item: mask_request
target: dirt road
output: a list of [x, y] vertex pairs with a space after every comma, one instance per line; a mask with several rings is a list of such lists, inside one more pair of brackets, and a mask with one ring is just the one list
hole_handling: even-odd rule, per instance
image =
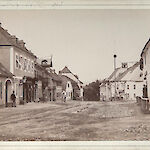
[[150, 115], [145, 115], [141, 113], [139, 107], [135, 103], [125, 102], [90, 102], [70, 101], [66, 103], [60, 101], [55, 102], [41, 103], [31, 103], [15, 108], [6, 108], [0, 109], [0, 140], [3, 141], [17, 141], [21, 140], [22, 141], [42, 141], [61, 141], [59, 140], [68, 141], [72, 140], [76, 141], [87, 140], [93, 141], [102, 140], [150, 140]]

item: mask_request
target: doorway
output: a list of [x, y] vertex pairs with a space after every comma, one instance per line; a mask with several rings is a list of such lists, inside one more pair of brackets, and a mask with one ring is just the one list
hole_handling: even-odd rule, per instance
[[8, 105], [9, 100], [10, 102], [10, 97], [12, 90], [11, 86], [12, 88], [11, 81], [9, 80], [7, 80], [5, 84], [5, 88], [6, 86], [5, 91], [5, 105], [7, 108]]

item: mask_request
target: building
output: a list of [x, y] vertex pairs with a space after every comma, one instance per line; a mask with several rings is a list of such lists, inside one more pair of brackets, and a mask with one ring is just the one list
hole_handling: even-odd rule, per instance
[[25, 45], [24, 41], [20, 40], [15, 36], [12, 36], [12, 35], [8, 33], [8, 31], [3, 28], [2, 27], [0, 23], [0, 61], [5, 68], [14, 75], [13, 78], [14, 81], [12, 87], [15, 92], [16, 96], [17, 103], [19, 103], [20, 100], [24, 100], [27, 102], [32, 101], [34, 98], [34, 88], [35, 83], [34, 76], [34, 63], [36, 59], [36, 56], [30, 51], [25, 47]]
[[141, 97], [142, 95], [143, 80], [141, 76], [140, 65], [140, 63], [138, 62], [129, 66], [128, 63], [122, 63], [122, 66], [116, 69], [110, 76], [101, 83], [100, 88], [100, 100], [112, 100], [117, 99], [132, 100], [136, 100], [137, 95], [138, 96]]
[[143, 86], [144, 84], [143, 89], [143, 98], [147, 98], [150, 99], [150, 58], [149, 60], [150, 54], [150, 38], [145, 45], [141, 53], [140, 66], [141, 72], [142, 72], [141, 74], [143, 78], [144, 81]]
[[40, 101], [41, 98], [43, 98], [43, 88], [42, 90], [43, 84], [43, 77], [45, 76], [44, 73], [45, 72], [44, 68], [41, 66], [42, 65], [36, 62], [35, 65], [35, 101]]
[[76, 93], [76, 99], [80, 99], [83, 100], [83, 92], [84, 94], [83, 87], [83, 82], [80, 81], [77, 75], [73, 74], [68, 68], [66, 65], [60, 72], [59, 70], [59, 74], [67, 77], [71, 79], [77, 83], [78, 86], [79, 87], [74, 89], [74, 93]]
[[117, 94], [121, 97], [122, 97], [126, 100], [136, 100], [137, 95], [138, 97], [142, 97], [143, 81], [143, 79], [141, 75], [140, 64], [140, 62], [136, 62], [133, 66], [129, 67], [126, 71], [119, 75], [116, 80], [118, 81], [116, 82], [121, 84], [117, 84]]
[[122, 65], [122, 66], [118, 68], [115, 69], [112, 74], [101, 83], [100, 88], [100, 100], [102, 100], [102, 99], [106, 101], [106, 100], [110, 100], [114, 99], [117, 95], [117, 82], [116, 80], [118, 76], [126, 70], [127, 70], [127, 66], [123, 64]]
[[109, 83], [106, 78], [105, 80], [104, 78], [104, 80], [100, 82], [100, 101], [105, 101], [110, 99], [111, 95], [111, 88], [110, 90], [111, 86], [110, 88]]
[[68, 77], [63, 75], [59, 75], [62, 81], [62, 90], [66, 92], [66, 100], [76, 100], [78, 97], [78, 93], [75, 92], [79, 90], [80, 90], [78, 84], [73, 80]]
[[62, 94], [61, 96], [62, 92], [62, 81], [59, 75], [55, 73], [55, 70], [52, 70], [48, 73], [50, 73], [50, 77], [52, 78], [52, 95], [54, 95], [50, 98], [53, 99], [54, 101], [57, 100], [58, 100], [62, 98]]
[[47, 78], [49, 93], [50, 94], [49, 97], [50, 101], [54, 101], [60, 99], [61, 99], [61, 95], [62, 91], [61, 82], [62, 82], [60, 77], [56, 73], [54, 69], [52, 69], [52, 57], [51, 60], [47, 59], [44, 59], [40, 60], [40, 59], [37, 61], [41, 62], [41, 66], [45, 69], [48, 74], [46, 75], [48, 75]]

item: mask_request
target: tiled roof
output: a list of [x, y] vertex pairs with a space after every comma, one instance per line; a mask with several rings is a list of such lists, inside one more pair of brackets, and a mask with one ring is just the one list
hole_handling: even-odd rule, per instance
[[116, 72], [117, 74], [117, 71], [121, 68], [116, 68], [114, 72], [113, 70], [113, 72], [107, 79], [107, 80], [111, 80], [114, 76]]
[[71, 73], [71, 72], [66, 65], [60, 72], [61, 73]]
[[77, 77], [77, 75], [73, 74], [68, 68], [66, 65], [61, 71], [59, 71], [60, 74], [65, 73], [70, 73], [82, 84], [84, 83], [78, 79], [80, 78]]
[[114, 72], [113, 70], [113, 73], [109, 76], [107, 80], [111, 81], [115, 81], [120, 74], [121, 74], [126, 70], [128, 69], [126, 68], [118, 67], [120, 68], [116, 68]]
[[142, 78], [140, 76], [140, 67], [139, 69], [140, 62], [135, 63], [134, 65], [130, 67], [116, 78], [117, 81], [142, 81]]
[[[26, 52], [35, 57], [36, 57], [33, 53], [24, 46], [24, 47], [19, 44], [21, 42], [25, 43], [23, 41], [18, 39], [17, 37], [12, 35], [8, 33], [9, 32], [0, 26], [0, 31], [7, 40], [6, 42], [6, 40], [2, 42], [4, 43], [0, 43], [0, 45], [7, 45], [11, 46], [9, 45], [15, 46]], [[16, 40], [13, 40], [14, 39]]]
[[0, 76], [7, 77], [11, 77], [9, 78], [13, 77], [13, 74], [10, 72], [0, 63]]

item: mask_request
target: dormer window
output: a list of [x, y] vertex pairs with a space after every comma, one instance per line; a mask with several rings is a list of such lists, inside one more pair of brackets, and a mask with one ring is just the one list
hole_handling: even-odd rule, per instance
[[140, 69], [143, 70], [144, 66], [143, 62], [143, 58], [141, 58], [140, 61]]
[[127, 63], [122, 63], [122, 68], [128, 68], [128, 67]]

